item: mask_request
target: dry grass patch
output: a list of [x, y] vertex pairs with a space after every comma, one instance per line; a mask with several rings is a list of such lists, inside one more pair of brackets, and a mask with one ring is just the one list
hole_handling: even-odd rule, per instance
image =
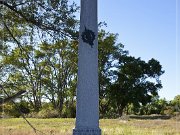
[[[100, 121], [100, 126], [102, 130], [102, 135], [180, 135], [180, 121], [172, 120], [174, 119], [166, 120], [142, 120], [132, 119], [125, 121], [127, 120], [111, 119], [103, 119], [101, 120]], [[41, 131], [47, 135], [71, 135], [75, 124], [75, 120], [73, 119], [34, 119], [30, 118], [32, 119], [28, 119], [37, 129]], [[26, 123], [22, 118], [11, 118], [9, 119], [1, 119], [0, 126], [0, 135], [36, 135], [31, 127], [28, 125]], [[37, 132], [38, 134], [37, 135], [43, 135], [39, 132]]]

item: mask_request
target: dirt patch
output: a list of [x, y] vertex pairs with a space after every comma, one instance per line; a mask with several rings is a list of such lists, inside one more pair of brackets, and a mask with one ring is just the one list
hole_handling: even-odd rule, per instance
[[159, 119], [166, 120], [171, 118], [171, 116], [169, 115], [130, 115], [129, 118], [134, 119], [147, 120], [154, 120]]

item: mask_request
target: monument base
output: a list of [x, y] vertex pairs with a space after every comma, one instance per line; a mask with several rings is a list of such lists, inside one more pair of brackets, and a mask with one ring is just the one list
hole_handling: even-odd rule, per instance
[[91, 129], [87, 128], [75, 129], [77, 128], [73, 129], [73, 135], [101, 135], [101, 129], [97, 128], [93, 129], [95, 128], [92, 129], [91, 127]]

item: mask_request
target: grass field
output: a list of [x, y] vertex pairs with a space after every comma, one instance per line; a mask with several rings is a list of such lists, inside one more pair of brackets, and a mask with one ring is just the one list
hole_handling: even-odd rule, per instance
[[[103, 119], [101, 120], [100, 121], [100, 127], [102, 130], [102, 135], [180, 135], [180, 121], [172, 120], [174, 119], [164, 120], [146, 120], [130, 119], [126, 121], [125, 120], [115, 119]], [[7, 119], [1, 119], [0, 126], [0, 135], [44, 135], [40, 132], [42, 132], [46, 135], [70, 135], [72, 134], [72, 130], [74, 127], [75, 119], [58, 119], [60, 118], [54, 119], [34, 119], [32, 118], [28, 119], [34, 127], [38, 129], [37, 134], [35, 134], [32, 128], [21, 118], [9, 118]]]

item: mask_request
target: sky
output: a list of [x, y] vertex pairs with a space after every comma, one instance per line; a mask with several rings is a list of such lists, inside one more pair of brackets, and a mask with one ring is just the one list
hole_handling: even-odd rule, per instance
[[[180, 94], [180, 0], [98, 0], [98, 19], [100, 23], [104, 21], [107, 23], [107, 27], [104, 27], [105, 30], [110, 32], [119, 34], [118, 41], [116, 41], [125, 45], [125, 50], [128, 50], [131, 56], [139, 57], [143, 60], [147, 61], [153, 58], [159, 61], [165, 71], [165, 73], [160, 77], [163, 87], [159, 92], [160, 98], [165, 98], [168, 100], [172, 100], [176, 95]], [[79, 6], [80, 0], [74, 0]]]

